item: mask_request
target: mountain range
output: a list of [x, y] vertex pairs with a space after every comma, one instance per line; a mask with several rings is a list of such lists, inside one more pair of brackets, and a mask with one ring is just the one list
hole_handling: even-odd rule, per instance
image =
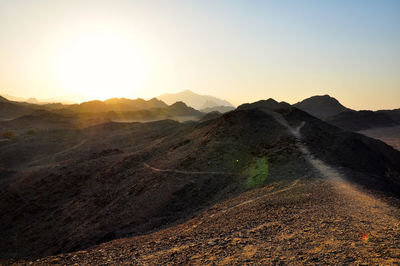
[[168, 93], [158, 96], [157, 98], [163, 101], [168, 104], [171, 104], [175, 102], [180, 101], [184, 102], [188, 105], [198, 110], [215, 107], [221, 106], [234, 107], [232, 104], [225, 100], [220, 99], [213, 96], [204, 95], [200, 95], [193, 92], [189, 90], [187, 90], [177, 93]]

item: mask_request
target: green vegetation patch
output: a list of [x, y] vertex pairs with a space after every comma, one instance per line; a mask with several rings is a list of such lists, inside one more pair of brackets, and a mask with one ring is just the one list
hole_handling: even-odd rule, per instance
[[263, 157], [258, 159], [257, 160], [257, 161], [250, 166], [248, 170], [248, 177], [246, 181], [246, 188], [252, 188], [261, 184], [264, 183], [267, 178], [268, 174], [268, 163], [267, 158]]

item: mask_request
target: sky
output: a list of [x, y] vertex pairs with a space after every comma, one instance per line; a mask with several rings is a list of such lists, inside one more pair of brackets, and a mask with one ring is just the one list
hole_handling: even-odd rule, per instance
[[236, 105], [268, 98], [294, 103], [313, 95], [330, 94], [346, 106], [355, 109], [387, 109], [400, 108], [400, 0], [338, 0], [332, 1], [308, 0], [244, 1], [226, 0], [179, 1], [69, 0], [0, 0], [0, 93], [24, 98], [55, 99], [78, 101], [116, 97], [149, 98], [168, 92], [176, 92], [188, 89], [200, 94], [212, 95], [229, 101]]

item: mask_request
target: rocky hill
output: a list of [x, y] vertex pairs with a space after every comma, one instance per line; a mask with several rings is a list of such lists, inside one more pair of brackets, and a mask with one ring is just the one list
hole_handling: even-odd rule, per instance
[[291, 107], [290, 104], [289, 104], [285, 102], [279, 102], [279, 103], [273, 99], [270, 98], [266, 100], [261, 100], [257, 102], [253, 103], [250, 104], [250, 103], [240, 105], [237, 109], [240, 110], [250, 109], [254, 109], [259, 108], [265, 110], [276, 111], [281, 110], [288, 109]]
[[[171, 229], [181, 231], [176, 226], [181, 223], [190, 224], [186, 229], [200, 226], [201, 218], [192, 218], [203, 212], [206, 228], [198, 230], [197, 240], [207, 235], [211, 246], [220, 244], [219, 236], [230, 233], [224, 229], [243, 232], [239, 227], [246, 215], [234, 216], [227, 220], [217, 220], [218, 230], [212, 227], [212, 208], [221, 209], [225, 206], [236, 206], [241, 210], [256, 199], [280, 190], [289, 191], [292, 185], [312, 179], [329, 178], [333, 175], [385, 195], [400, 195], [400, 152], [379, 141], [335, 127], [287, 104], [278, 104], [271, 99], [247, 105], [218, 117], [200, 122], [180, 123], [170, 120], [147, 123], [106, 123], [82, 129], [47, 131], [44, 135], [27, 136], [0, 143], [1, 169], [7, 169], [8, 174], [0, 180], [2, 191], [0, 195], [0, 251], [2, 257], [33, 258], [86, 249], [98, 244], [123, 237], [135, 237], [136, 246], [130, 251], [133, 255], [139, 249], [146, 253], [148, 242], [141, 242], [139, 235]], [[303, 196], [290, 196], [288, 204], [275, 197], [272, 202], [254, 206], [253, 212], [277, 214], [281, 207], [297, 210], [298, 206], [305, 210]], [[311, 186], [306, 185], [294, 195], [314, 193]], [[247, 220], [242, 225], [251, 230], [262, 224], [251, 226]], [[168, 245], [168, 241], [161, 237], [160, 242], [150, 245]], [[178, 109], [185, 107], [181, 102], [172, 107]], [[179, 240], [183, 245], [185, 237]], [[212, 237], [212, 232], [220, 232]]]

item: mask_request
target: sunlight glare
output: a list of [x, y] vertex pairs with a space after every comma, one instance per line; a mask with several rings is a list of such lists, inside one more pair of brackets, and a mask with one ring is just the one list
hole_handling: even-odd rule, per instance
[[92, 98], [102, 100], [113, 97], [133, 96], [143, 86], [148, 74], [148, 67], [144, 59], [143, 53], [137, 48], [132, 40], [121, 35], [107, 32], [108, 33], [89, 33], [83, 34], [65, 45], [59, 53], [56, 64], [56, 74], [62, 83], [68, 90], [77, 92]]

